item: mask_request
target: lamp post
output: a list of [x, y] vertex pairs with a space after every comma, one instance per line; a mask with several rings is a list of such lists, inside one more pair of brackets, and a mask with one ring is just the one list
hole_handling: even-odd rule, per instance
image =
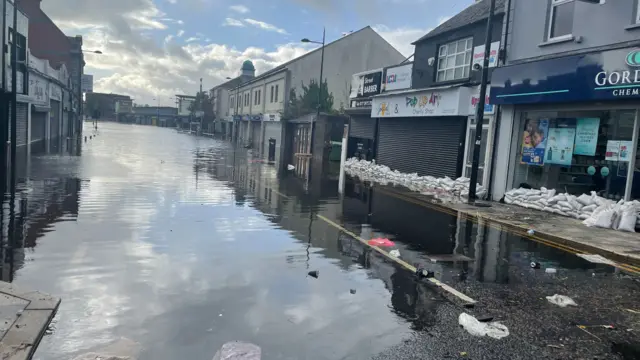
[[[321, 45], [321, 53], [320, 76], [318, 86], [318, 101], [315, 121], [312, 122], [311, 127], [310, 135], [311, 137], [309, 143], [311, 158], [313, 155], [314, 135], [315, 131], [315, 127], [316, 123], [319, 119], [322, 101], [322, 87], [324, 82], [323, 79], [324, 52], [325, 48], [326, 30], [323, 26], [323, 34], [321, 42], [311, 40], [307, 38], [303, 38], [300, 42], [307, 43], [312, 43]], [[311, 161], [310, 161], [308, 170], [308, 174], [307, 178], [310, 178], [311, 174]], [[309, 181], [309, 179], [306, 180]]]
[[485, 45], [480, 88], [479, 99], [476, 110], [475, 118], [476, 122], [473, 157], [472, 158], [472, 165], [469, 188], [468, 203], [474, 206], [476, 199], [476, 186], [478, 179], [479, 161], [482, 138], [482, 132], [484, 113], [488, 76], [488, 71], [490, 59], [491, 36], [493, 27], [493, 19], [495, 8], [495, 0], [490, 0], [489, 13], [487, 20], [485, 40]]

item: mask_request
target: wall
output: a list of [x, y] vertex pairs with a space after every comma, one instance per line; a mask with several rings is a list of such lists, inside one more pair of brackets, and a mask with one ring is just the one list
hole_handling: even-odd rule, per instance
[[[417, 89], [448, 84], [460, 83], [470, 81], [468, 79], [437, 83], [435, 83], [438, 60], [439, 46], [455, 41], [470, 37], [473, 37], [473, 47], [484, 45], [485, 41], [486, 27], [486, 18], [485, 20], [427, 39], [415, 45], [414, 64], [412, 78], [412, 88]], [[502, 26], [503, 14], [494, 17], [493, 31], [491, 38], [492, 42], [500, 41], [502, 36]], [[470, 71], [471, 82], [480, 82], [481, 71]], [[428, 58], [434, 58], [434, 62], [432, 66], [428, 65]]]
[[631, 46], [640, 44], [640, 27], [631, 28], [635, 19], [636, 13], [635, 6], [637, 0], [609, 0], [602, 4], [592, 4], [576, 1], [574, 14], [572, 36], [581, 38], [581, 43], [573, 41], [559, 43], [543, 46], [546, 40], [549, 9], [550, 0], [512, 0], [511, 24], [509, 28], [507, 54], [509, 63], [560, 56], [597, 49], [601, 47], [610, 48], [612, 44]]
[[[334, 100], [334, 109], [338, 109], [342, 106], [347, 108], [352, 75], [359, 72], [383, 67], [399, 63], [406, 58], [389, 44], [372, 29], [367, 27], [330, 44], [325, 48], [324, 67], [323, 77], [327, 80], [329, 93], [333, 94]], [[321, 51], [315, 51], [295, 61], [287, 66], [291, 73], [291, 86], [300, 90], [302, 82], [307, 86], [311, 79], [318, 80], [321, 61]]]

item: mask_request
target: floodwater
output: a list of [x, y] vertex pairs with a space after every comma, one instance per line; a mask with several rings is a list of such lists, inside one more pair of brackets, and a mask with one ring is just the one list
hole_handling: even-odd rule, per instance
[[[62, 303], [49, 332], [40, 345], [35, 359], [94, 359], [96, 354], [148, 359], [209, 359], [227, 341], [242, 340], [260, 345], [264, 359], [515, 359], [572, 358], [633, 359], [638, 353], [636, 340], [640, 331], [639, 278], [609, 265], [593, 264], [570, 253], [512, 235], [491, 224], [478, 223], [401, 200], [384, 190], [349, 181], [342, 197], [337, 193], [337, 176], [329, 165], [324, 176], [307, 181], [288, 175], [279, 176], [274, 166], [255, 161], [250, 150], [233, 150], [228, 142], [177, 133], [172, 129], [101, 122], [97, 135], [84, 144], [81, 157], [56, 154], [32, 155], [19, 188], [16, 236], [5, 246], [2, 279], [62, 297]], [[476, 308], [466, 309], [448, 294], [368, 248], [337, 225], [364, 239], [391, 238], [405, 261], [435, 272], [436, 278], [478, 301]], [[492, 317], [509, 327], [510, 335], [500, 340], [474, 337], [457, 325], [461, 312]], [[571, 296], [579, 307], [561, 308], [547, 302], [545, 296], [556, 294]], [[540, 270], [529, 267], [531, 261], [540, 262]], [[317, 269], [318, 279], [306, 274]], [[546, 268], [555, 268], [556, 274], [546, 274]]]

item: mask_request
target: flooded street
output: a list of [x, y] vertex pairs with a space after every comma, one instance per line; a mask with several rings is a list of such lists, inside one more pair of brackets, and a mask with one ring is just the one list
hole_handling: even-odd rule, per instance
[[[497, 226], [442, 212], [398, 198], [391, 192], [350, 181], [342, 198], [337, 192], [337, 174], [328, 173], [308, 183], [290, 176], [278, 176], [275, 167], [251, 160], [251, 150], [233, 150], [230, 142], [181, 134], [172, 129], [100, 122], [98, 135], [84, 144], [81, 156], [33, 155], [20, 187], [18, 223], [22, 230], [13, 249], [5, 246], [2, 279], [63, 298], [52, 326], [36, 353], [36, 359], [74, 359], [93, 352], [143, 359], [210, 359], [223, 343], [239, 339], [260, 345], [264, 359], [431, 359], [457, 358], [478, 359], [633, 359], [640, 354], [636, 341], [640, 336], [640, 284], [636, 275], [608, 265], [591, 263], [571, 253], [503, 231]], [[479, 302], [474, 308], [465, 309], [447, 293], [362, 244], [352, 234], [364, 239], [389, 238], [407, 263], [434, 272], [437, 279]], [[502, 339], [474, 337], [457, 324], [460, 313], [492, 317], [508, 327], [510, 335]], [[563, 308], [549, 303], [544, 297], [556, 294], [571, 296], [579, 306]], [[540, 269], [531, 269], [530, 262], [540, 263]], [[306, 274], [318, 270], [318, 279]], [[85, 124], [85, 135], [94, 134]]]

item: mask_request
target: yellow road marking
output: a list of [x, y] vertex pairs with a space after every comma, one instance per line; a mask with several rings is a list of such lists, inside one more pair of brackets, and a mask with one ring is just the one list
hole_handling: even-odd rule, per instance
[[[489, 226], [496, 229], [514, 234], [560, 250], [574, 254], [581, 254], [586, 252], [566, 245], [553, 242], [539, 237], [535, 235], [531, 236], [526, 231], [515, 228], [516, 225], [510, 226], [498, 223], [488, 218], [483, 217], [479, 215], [474, 216], [465, 212], [447, 208], [441, 206], [430, 204], [426, 202], [417, 200], [405, 195], [377, 188], [376, 191], [377, 191], [420, 206], [428, 208], [455, 216], [461, 215], [464, 218], [478, 224], [478, 219], [482, 218], [485, 222], [482, 226]], [[640, 268], [633, 265], [615, 262], [613, 266], [636, 274], [640, 273]]]
[[[318, 218], [347, 234], [360, 242], [366, 246], [376, 251], [391, 260], [397, 263], [413, 273], [416, 273], [417, 269], [412, 265], [398, 258], [392, 256], [387, 252], [378, 247], [372, 246], [366, 241], [335, 222], [322, 215], [317, 215]], [[473, 304], [477, 302], [473, 299], [438, 280], [433, 278], [428, 278], [427, 280], [446, 291], [467, 303]]]

